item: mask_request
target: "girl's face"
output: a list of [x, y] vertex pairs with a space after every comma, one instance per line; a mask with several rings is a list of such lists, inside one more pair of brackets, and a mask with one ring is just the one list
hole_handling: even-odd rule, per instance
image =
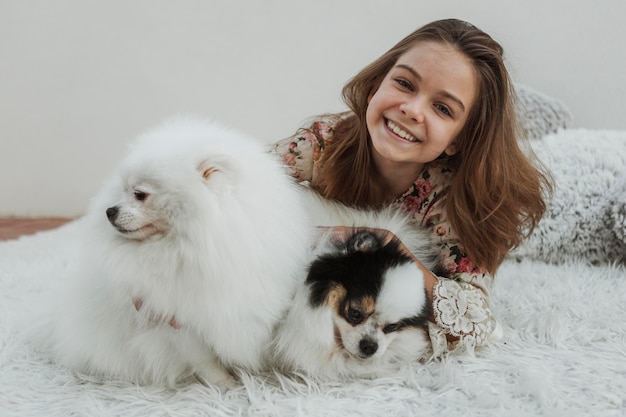
[[379, 170], [395, 169], [401, 164], [410, 164], [419, 168], [425, 163], [432, 161], [443, 153], [450, 155], [456, 153], [455, 140], [465, 123], [476, 98], [478, 89], [477, 75], [469, 59], [456, 49], [446, 44], [431, 42], [423, 42], [413, 47], [400, 57], [393, 68], [386, 75], [379, 86], [370, 96], [366, 116], [367, 127], [371, 137], [374, 151], [373, 156]]

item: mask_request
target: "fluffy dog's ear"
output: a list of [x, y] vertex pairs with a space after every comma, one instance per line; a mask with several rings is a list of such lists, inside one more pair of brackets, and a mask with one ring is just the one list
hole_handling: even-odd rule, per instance
[[227, 156], [220, 157], [212, 154], [211, 156], [201, 161], [197, 166], [197, 171], [201, 174], [205, 184], [214, 192], [227, 193], [240, 182], [241, 171], [239, 166], [234, 162], [229, 160]]
[[218, 172], [219, 172], [219, 168], [207, 160], [203, 160], [198, 166], [197, 169], [201, 174], [204, 180], [207, 181], [213, 173]]
[[239, 176], [241, 171], [242, 171], [241, 162], [237, 157], [226, 152], [223, 152], [219, 149], [207, 149], [201, 157], [197, 166], [198, 171], [202, 173], [206, 180], [213, 172], [218, 172], [227, 173], [228, 177]]

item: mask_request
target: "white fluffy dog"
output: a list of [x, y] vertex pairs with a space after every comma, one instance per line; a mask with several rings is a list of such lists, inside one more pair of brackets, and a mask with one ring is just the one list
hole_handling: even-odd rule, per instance
[[226, 384], [231, 380], [230, 369], [240, 368], [252, 371], [260, 370], [276, 324], [291, 303], [294, 288], [302, 278], [313, 231], [303, 214], [305, 209], [296, 187], [278, 162], [257, 141], [211, 123], [181, 119], [161, 126], [142, 136], [134, 143], [116, 175], [96, 197], [89, 210], [80, 262], [47, 309], [36, 330], [37, 336], [61, 363], [79, 372], [127, 380], [143, 384], [174, 384], [192, 375], [209, 384]]

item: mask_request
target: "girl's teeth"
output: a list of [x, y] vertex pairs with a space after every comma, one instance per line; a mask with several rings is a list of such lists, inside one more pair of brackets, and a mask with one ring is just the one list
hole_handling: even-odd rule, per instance
[[391, 121], [387, 121], [387, 126], [397, 135], [405, 139], [406, 140], [413, 142], [417, 141], [417, 139], [413, 136], [407, 132], [401, 129]]

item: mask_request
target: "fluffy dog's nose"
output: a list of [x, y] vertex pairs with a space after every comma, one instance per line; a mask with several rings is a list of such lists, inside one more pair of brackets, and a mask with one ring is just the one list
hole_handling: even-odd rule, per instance
[[114, 220], [117, 215], [119, 211], [118, 207], [111, 207], [106, 210], [106, 213], [107, 217], [110, 221]]
[[378, 344], [374, 341], [370, 339], [362, 339], [359, 344], [359, 348], [362, 354], [368, 357], [373, 355], [377, 350], [378, 348]]

